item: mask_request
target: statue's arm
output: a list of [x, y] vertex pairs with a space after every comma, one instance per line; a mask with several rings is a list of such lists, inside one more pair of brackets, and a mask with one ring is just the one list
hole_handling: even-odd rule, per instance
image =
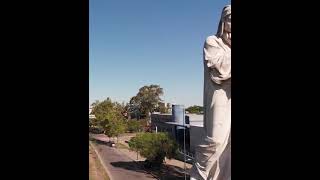
[[221, 63], [222, 62], [224, 58], [220, 51], [221, 51], [219, 45], [211, 38], [207, 38], [207, 39], [204, 46], [204, 59], [207, 66], [207, 67], [211, 68], [215, 68], [216, 65]]
[[216, 71], [221, 72], [218, 74], [212, 74], [213, 81], [220, 84], [219, 81], [222, 81], [227, 80], [231, 78], [231, 73], [229, 73], [231, 68], [231, 55], [224, 52], [215, 40], [215, 38], [213, 37], [208, 37], [205, 43], [204, 50], [204, 60], [207, 67], [213, 70], [209, 72], [212, 73]]

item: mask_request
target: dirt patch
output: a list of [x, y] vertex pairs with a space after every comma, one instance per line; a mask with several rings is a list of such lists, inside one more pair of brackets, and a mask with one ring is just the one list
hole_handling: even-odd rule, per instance
[[93, 149], [92, 149], [89, 144], [89, 180], [110, 180], [102, 165], [99, 160]]

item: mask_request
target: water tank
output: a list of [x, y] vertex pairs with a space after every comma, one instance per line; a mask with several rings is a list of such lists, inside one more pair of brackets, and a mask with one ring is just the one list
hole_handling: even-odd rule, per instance
[[[180, 125], [183, 125], [184, 118], [185, 114], [185, 110], [183, 105], [172, 105], [172, 121], [175, 122]], [[183, 127], [179, 126], [178, 125], [177, 129], [183, 129]]]

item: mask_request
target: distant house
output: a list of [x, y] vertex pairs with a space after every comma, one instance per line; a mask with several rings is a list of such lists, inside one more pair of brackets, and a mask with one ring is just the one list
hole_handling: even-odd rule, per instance
[[91, 114], [92, 112], [92, 107], [89, 107], [89, 119], [95, 119], [96, 118], [95, 115]]

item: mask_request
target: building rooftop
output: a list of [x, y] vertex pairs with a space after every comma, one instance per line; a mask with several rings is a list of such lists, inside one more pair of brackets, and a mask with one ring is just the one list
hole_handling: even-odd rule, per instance
[[[189, 118], [189, 124], [185, 124], [186, 127], [194, 126], [199, 127], [203, 127], [203, 114], [193, 114], [189, 113], [184, 115]], [[156, 117], [154, 118], [158, 121], [163, 121], [161, 122], [173, 125], [178, 125], [183, 126], [177, 122], [172, 122], [171, 119], [172, 114], [170, 113], [153, 113], [152, 115]]]
[[187, 114], [185, 115], [189, 117], [190, 126], [204, 127], [203, 126], [203, 115], [201, 114]]

